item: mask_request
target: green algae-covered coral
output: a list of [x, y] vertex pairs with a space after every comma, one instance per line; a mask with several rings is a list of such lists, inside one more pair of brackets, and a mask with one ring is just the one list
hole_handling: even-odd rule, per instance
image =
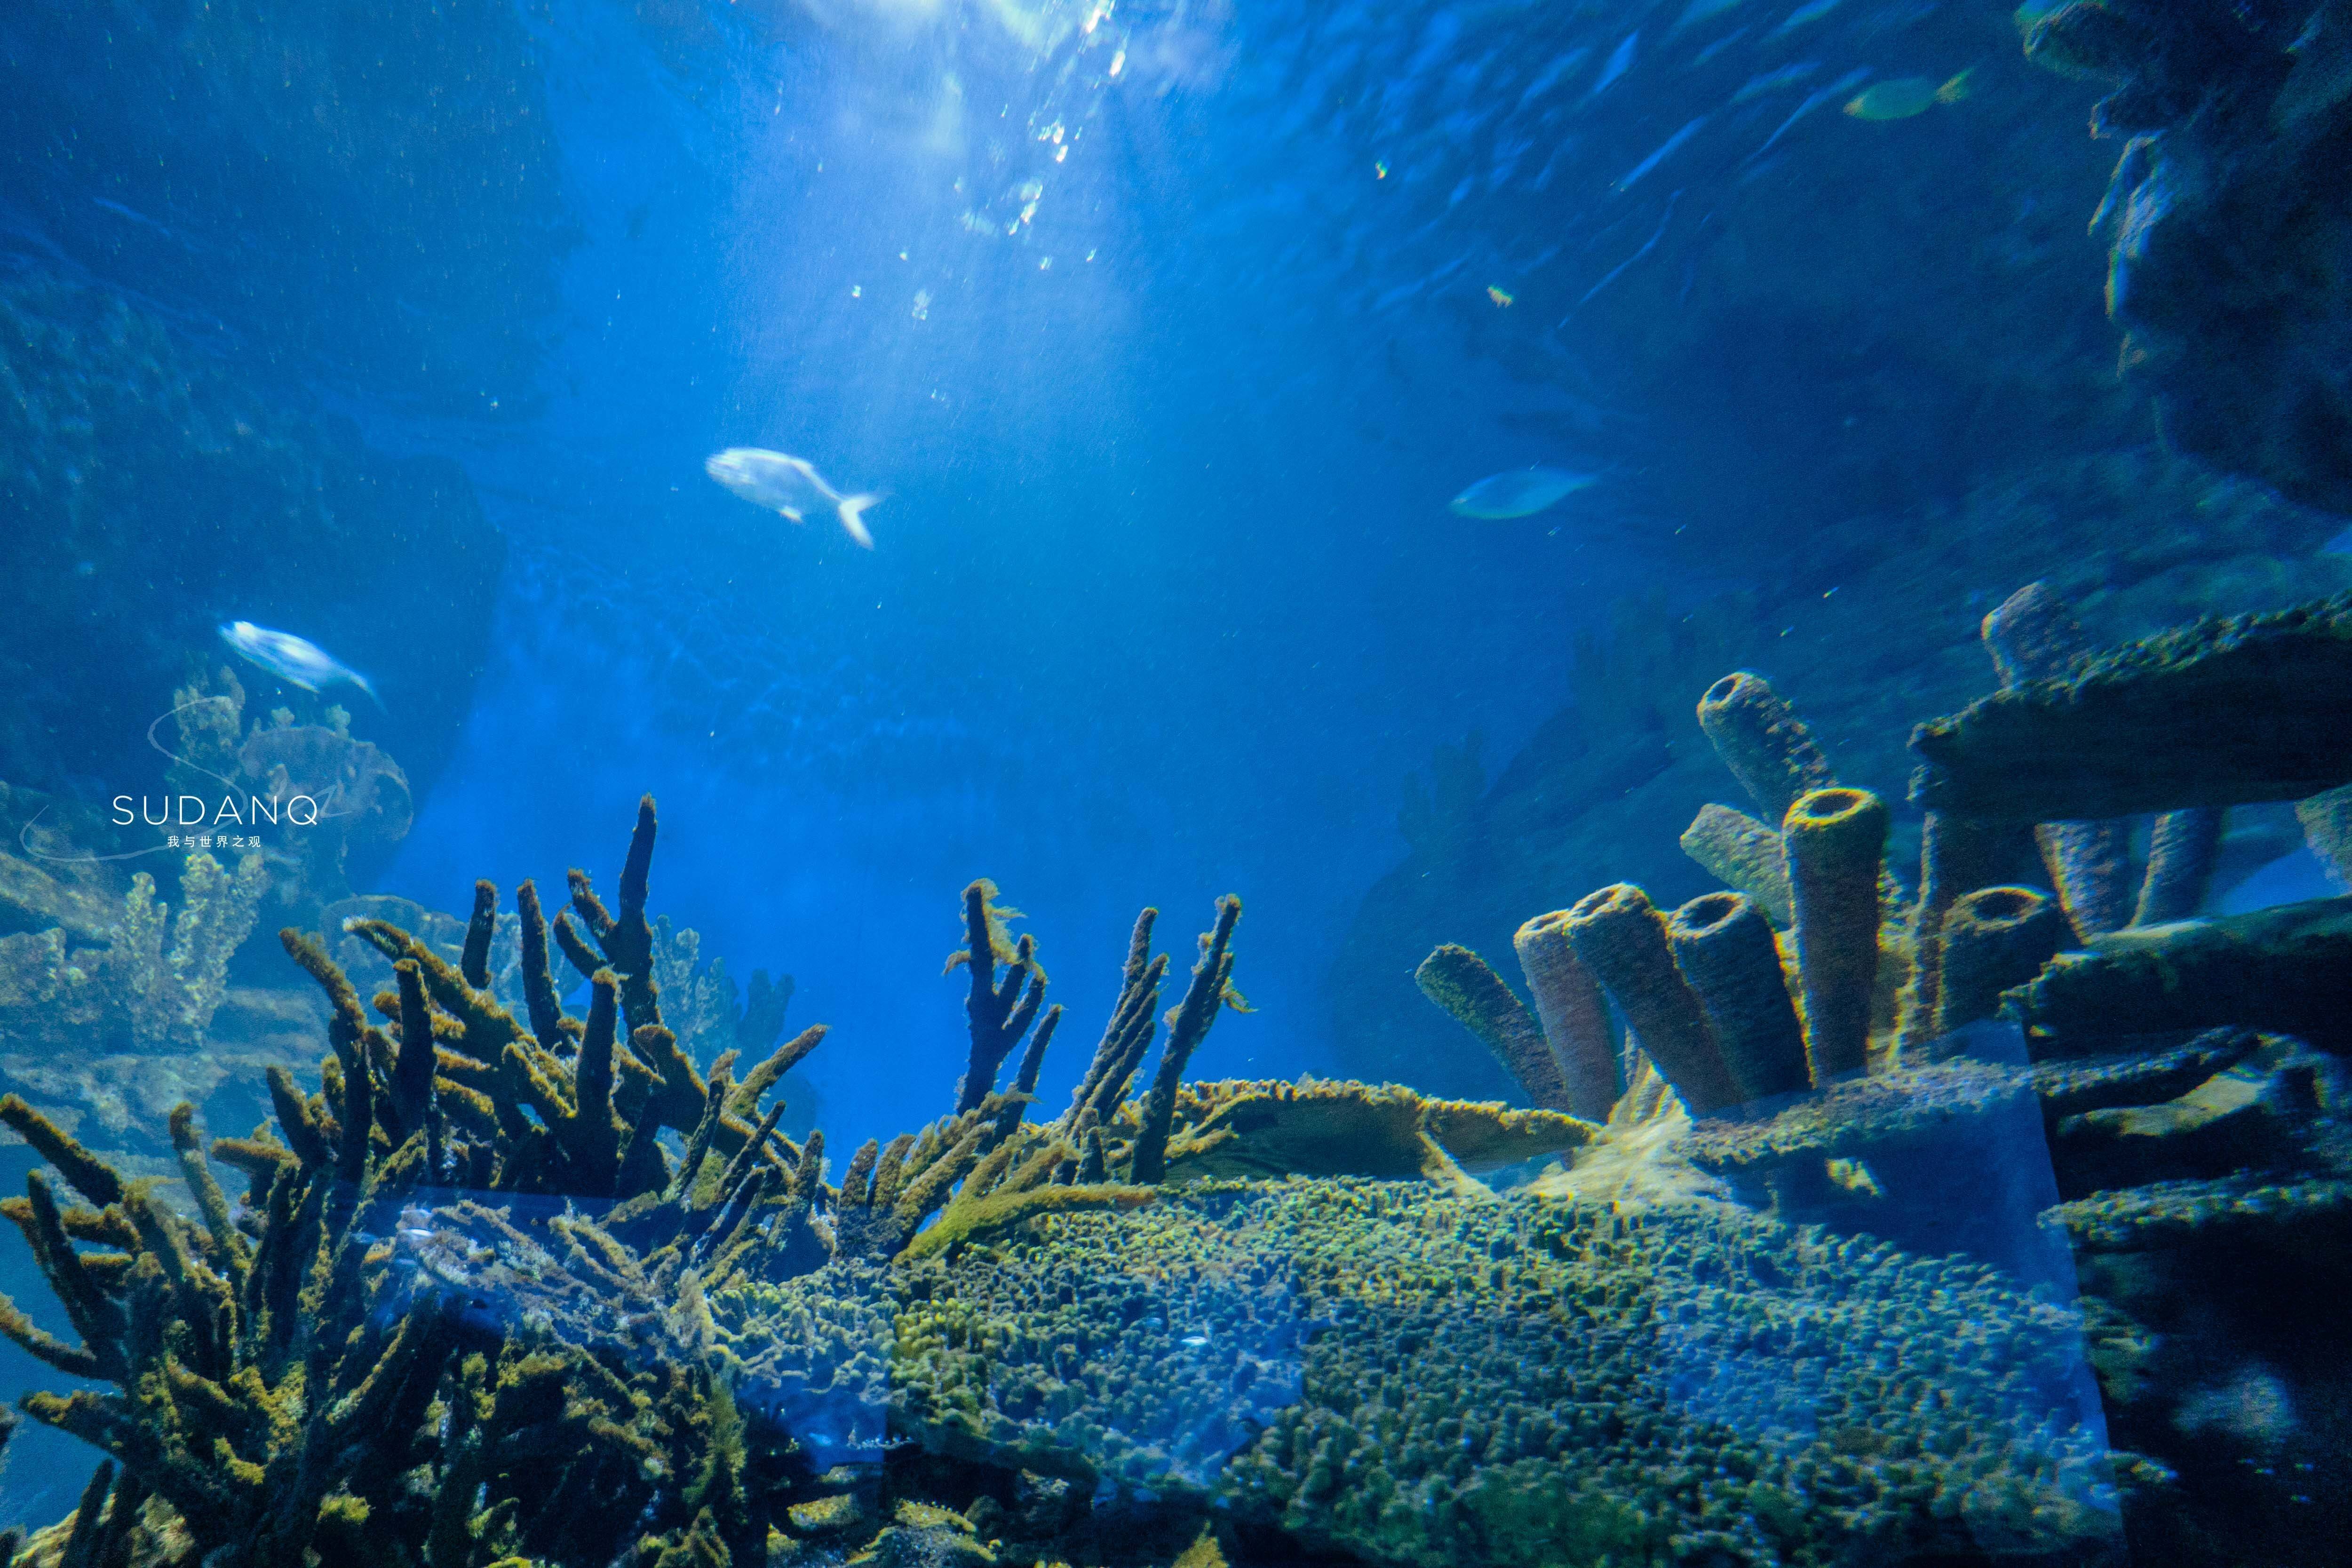
[[1452, 1197], [1426, 1185], [1299, 1179], [1265, 1186], [1181, 1192], [1134, 1214], [1069, 1215], [956, 1261], [901, 1318], [894, 1394], [920, 1445], [1030, 1468], [1055, 1451], [1099, 1485], [1161, 1489], [1277, 1526], [1305, 1543], [1369, 1561], [1418, 1564], [1710, 1561], [1748, 1563], [1983, 1557], [1998, 1552], [2080, 1552], [2109, 1538], [2103, 1446], [2076, 1352], [2074, 1314], [2006, 1288], [1990, 1269], [1927, 1260], [1704, 1205], [1629, 1215], [1592, 1202]]

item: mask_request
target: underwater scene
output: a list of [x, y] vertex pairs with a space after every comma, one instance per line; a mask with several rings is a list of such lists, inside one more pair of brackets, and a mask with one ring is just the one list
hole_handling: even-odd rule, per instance
[[2330, 1568], [2352, 1553], [2352, 0], [5, 0], [0, 57], [0, 1568]]

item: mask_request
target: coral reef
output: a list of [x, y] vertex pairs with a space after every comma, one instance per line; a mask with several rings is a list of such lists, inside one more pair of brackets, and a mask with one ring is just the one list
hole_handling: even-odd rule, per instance
[[1740, 1103], [1742, 1089], [1726, 1062], [1701, 998], [1676, 966], [1666, 921], [1639, 887], [1619, 884], [1591, 892], [1569, 911], [1563, 926], [1579, 956], [1617, 1005], [1638, 1045], [1696, 1116]]
[[1937, 950], [1937, 973], [1932, 1036], [1948, 1037], [1966, 1025], [1995, 1015], [2003, 992], [2032, 980], [2069, 942], [2066, 921], [2055, 902], [2032, 889], [1998, 886], [1979, 889], [1955, 900], [1941, 921]]
[[1787, 816], [1801, 795], [1836, 785], [1830, 766], [1810, 730], [1763, 678], [1748, 671], [1738, 671], [1714, 683], [1700, 698], [1697, 709], [1699, 726], [1733, 775], [1775, 822]]
[[1785, 848], [1780, 832], [1733, 808], [1709, 803], [1702, 807], [1679, 839], [1682, 849], [1699, 866], [1726, 885], [1753, 896], [1777, 927], [1787, 928], [1795, 919], [1785, 860]]
[[[1754, 880], [1696, 864], [1676, 839], [1710, 804], [1766, 816], [1727, 774], [1696, 721], [1695, 699], [1729, 669], [1759, 671], [1801, 710], [1841, 784], [1869, 789], [1896, 807], [1888, 856], [1906, 874], [1919, 862], [1920, 816], [1900, 806], [1915, 763], [1905, 741], [1920, 717], [1958, 712], [1991, 687], [1980, 622], [2018, 585], [2042, 580], [2071, 606], [2094, 647], [2112, 647], [2205, 616], [2285, 607], [2352, 589], [2352, 557], [2325, 552], [2344, 519], [2286, 503], [2263, 486], [2219, 477], [2202, 464], [2148, 447], [2111, 446], [2094, 456], [2040, 461], [1954, 491], [1952, 500], [1838, 522], [1817, 513], [1777, 539], [1806, 542], [1759, 572], [1813, 562], [1803, 583], [1725, 604], [1631, 601], [1613, 608], [1561, 704], [1516, 753], [1489, 756], [1474, 839], [1456, 855], [1405, 856], [1363, 896], [1335, 958], [1325, 994], [1338, 1072], [1408, 1080], [1434, 1092], [1484, 1099], [1511, 1093], [1508, 1077], [1480, 1045], [1412, 994], [1411, 971], [1439, 942], [1459, 942], [1497, 962], [1528, 914], [1562, 908], [1586, 890], [1622, 879], [1639, 884], [1665, 910], [1726, 884], [1774, 901]], [[2293, 849], [2300, 833], [2286, 805], [2231, 808], [2211, 881], [2217, 900], [2261, 865]], [[1942, 901], [1984, 885], [2049, 885], [2029, 840], [2020, 858], [2004, 838], [1990, 863], [1950, 883]], [[1727, 570], [1711, 555], [1702, 578]]]
[[[1782, 834], [1723, 817], [1696, 837], [1780, 851], [1794, 900], [1793, 929], [1777, 937], [1752, 894], [1720, 891], [1685, 904], [1654, 943], [1654, 905], [1633, 885], [1605, 887], [1570, 915], [1619, 940], [1580, 952], [1630, 1031], [1629, 1087], [1602, 1126], [1528, 1184], [1533, 1194], [1668, 1208], [1725, 1203], [1927, 1254], [1968, 1256], [2064, 1299], [2081, 1283], [2085, 1339], [2116, 1446], [2116, 1477], [2135, 1560], [2200, 1567], [2252, 1560], [2317, 1566], [2332, 1560], [2307, 1528], [2313, 1501], [2344, 1488], [2352, 1394], [2341, 1323], [2305, 1305], [2310, 1277], [2340, 1290], [2352, 1153], [2346, 898], [2204, 919], [2198, 913], [2237, 828], [2222, 809], [2246, 798], [2286, 798], [2329, 775], [2314, 763], [2343, 728], [2328, 693], [2304, 678], [2326, 669], [2345, 601], [2189, 626], [2095, 652], [2057, 592], [2039, 584], [2002, 603], [1980, 632], [2004, 689], [1946, 728], [2003, 737], [1956, 775], [1975, 794], [1929, 791], [1916, 899], [1885, 872], [1886, 814], [1865, 791], [1833, 786], [1798, 797]], [[1800, 1019], [1811, 1037], [1834, 1025], [1851, 1065], [1766, 1096], [1742, 1060], [1751, 1027], [1787, 1062]], [[1742, 1099], [1694, 1090], [1689, 1063], [1702, 1039], [1733, 1063]], [[2263, 784], [2254, 736], [2318, 728]], [[2324, 795], [2295, 809], [2315, 847], [2333, 844], [2338, 802]], [[1836, 962], [1806, 940], [1820, 906], [1847, 913]], [[2149, 810], [2147, 864], [2131, 910], [2133, 817]], [[1737, 984], [1717, 966], [1714, 932], [1742, 930]], [[1852, 846], [1820, 842], [1816, 816], [1833, 828], [1859, 816]], [[2009, 724], [2022, 712], [2041, 726], [2030, 756]], [[2229, 710], [2224, 721], [2198, 729], [2206, 702]], [[1741, 732], [1727, 762], [1752, 755], [1753, 733]], [[1832, 871], [1840, 902], [1812, 901]], [[1758, 880], [1726, 854], [1727, 880]], [[2018, 880], [2046, 869], [2055, 891]], [[2266, 836], [2278, 808], [2248, 820]]]
[[[2086, 939], [2124, 925], [2133, 913], [2127, 906], [2130, 850], [2128, 825], [2119, 821], [2064, 821], [2036, 824], [2035, 841], [2067, 917], [2078, 936]], [[1981, 634], [2004, 691], [2040, 681], [2072, 679], [2094, 653], [2087, 636], [2062, 598], [2044, 583], [2037, 582], [2021, 588], [1984, 617]]]
[[2182, 448], [2313, 504], [2352, 512], [2352, 377], [2345, 347], [2352, 339], [2352, 289], [2326, 260], [2351, 245], [2352, 27], [2337, 0], [2213, 12], [2147, 0], [2081, 0], [2041, 17], [2026, 36], [2025, 52], [2035, 63], [2112, 87], [2093, 113], [2094, 134], [2125, 143], [2093, 226], [2109, 234], [2107, 310], [2126, 333], [2121, 365], [2153, 392], [2166, 437]]
[[380, 747], [352, 735], [348, 711], [328, 704], [314, 723], [297, 722], [293, 710], [284, 707], [247, 722], [247, 694], [234, 669], [223, 667], [172, 692], [180, 746], [164, 779], [169, 790], [196, 800], [206, 827], [230, 826], [237, 839], [262, 847], [277, 921], [321, 930], [327, 907], [352, 899], [351, 861], [356, 852], [364, 863], [379, 863], [406, 836], [413, 823], [414, 805], [406, 774]]
[[187, 856], [179, 881], [183, 904], [176, 916], [157, 900], [152, 877], [137, 873], [106, 962], [110, 972], [119, 976], [133, 1046], [143, 1051], [197, 1047], [226, 994], [228, 962], [253, 929], [266, 880], [260, 855], [242, 855], [232, 875], [207, 853]]
[[[1254, 1540], [1383, 1562], [1549, 1563], [1567, 1539], [1590, 1554], [1697, 1550], [1735, 1562], [1974, 1560], [2017, 1551], [2095, 1560], [2114, 1537], [2105, 1455], [2069, 1313], [1975, 1262], [1913, 1258], [1703, 1201], [1630, 1205], [1495, 1191], [1471, 1175], [1592, 1153], [1607, 1136], [1565, 1113], [1433, 1100], [1393, 1087], [1182, 1082], [1232, 986], [1238, 900], [1223, 900], [1146, 1079], [1164, 961], [1139, 919], [1111, 1018], [1061, 1122], [1029, 1122], [1049, 1018], [1034, 938], [1007, 943], [992, 894], [966, 899], [976, 1066], [930, 1127], [857, 1152], [830, 1185], [821, 1136], [781, 1137], [774, 1087], [824, 1034], [808, 1029], [738, 1079], [732, 1054], [699, 1071], [666, 1022], [646, 910], [657, 822], [645, 802], [610, 905], [581, 871], [554, 918], [520, 892], [520, 1014], [489, 989], [496, 890], [479, 891], [455, 960], [385, 921], [354, 917], [350, 932], [391, 961], [391, 985], [367, 1002], [310, 937], [281, 934], [331, 1013], [316, 1088], [271, 1073], [272, 1124], [207, 1143], [184, 1104], [170, 1119], [184, 1211], [16, 1098], [0, 1114], [52, 1167], [6, 1203], [70, 1324], [58, 1333], [9, 1303], [0, 1331], [88, 1387], [27, 1398], [26, 1411], [106, 1452], [79, 1510], [32, 1543], [38, 1561], [409, 1563], [1207, 1563]], [[587, 1016], [560, 1010], [549, 949], [589, 974]], [[217, 1165], [247, 1175], [242, 1204], [221, 1189]]]

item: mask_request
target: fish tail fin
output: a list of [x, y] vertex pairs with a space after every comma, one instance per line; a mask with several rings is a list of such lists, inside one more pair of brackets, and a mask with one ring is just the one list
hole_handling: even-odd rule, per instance
[[873, 538], [861, 519], [863, 512], [887, 498], [881, 493], [862, 493], [845, 497], [838, 503], [837, 513], [843, 527], [852, 540], [861, 547], [869, 550], [874, 548]]
[[1948, 104], [1962, 101], [1970, 95], [1969, 79], [1973, 67], [1959, 71], [1942, 84], [1934, 94], [1937, 102]]
[[362, 691], [379, 710], [388, 715], [388, 710], [371, 681], [365, 677], [356, 672], [349, 672], [347, 677], [350, 682]]

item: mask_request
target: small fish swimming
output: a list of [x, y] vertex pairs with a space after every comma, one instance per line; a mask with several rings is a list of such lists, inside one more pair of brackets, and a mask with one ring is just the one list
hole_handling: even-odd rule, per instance
[[1940, 84], [1923, 77], [1896, 79], [1874, 84], [1843, 105], [1843, 113], [1864, 121], [1881, 121], [1906, 119], [1922, 113], [1936, 105], [1957, 103], [1969, 96], [1969, 70], [1963, 70]]
[[1489, 284], [1485, 291], [1490, 300], [1497, 308], [1507, 308], [1515, 303], [1516, 296], [1496, 285]]
[[1731, 100], [1736, 106], [1787, 86], [1790, 86], [1811, 76], [1821, 68], [1818, 61], [1801, 61], [1753, 77], [1734, 93]]
[[862, 512], [885, 499], [878, 493], [842, 494], [832, 488], [807, 460], [767, 449], [731, 447], [706, 459], [706, 473], [736, 495], [778, 512], [796, 523], [804, 523], [808, 512], [824, 506], [832, 509], [849, 537], [862, 548], [873, 549], [873, 538], [862, 521]]
[[1605, 62], [1601, 72], [1588, 94], [1588, 98], [1596, 97], [1626, 73], [1632, 67], [1641, 35], [1638, 29], [1622, 41]]
[[1490, 476], [1475, 483], [1452, 500], [1449, 509], [1459, 516], [1495, 521], [1518, 519], [1539, 513], [1569, 495], [1598, 483], [1598, 475], [1573, 472], [1543, 466], [1533, 466]]
[[1208, 1338], [1203, 1335], [1195, 1334], [1187, 1336], [1181, 1340], [1180, 1343], [1188, 1349], [1198, 1349], [1205, 1346], [1210, 1342]]
[[339, 682], [355, 685], [381, 708], [383, 704], [370, 681], [308, 640], [289, 633], [262, 627], [239, 619], [219, 626], [220, 637], [242, 658], [289, 684], [312, 692]]
[[1771, 36], [1778, 37], [1789, 33], [1825, 16], [1841, 4], [1841, 0], [1810, 0], [1809, 4], [1801, 5], [1785, 19]]
[[1701, 115], [1687, 122], [1663, 144], [1633, 169], [1613, 183], [1613, 188], [1622, 192], [1627, 189], [1652, 171], [1705, 125], [1707, 116]]

